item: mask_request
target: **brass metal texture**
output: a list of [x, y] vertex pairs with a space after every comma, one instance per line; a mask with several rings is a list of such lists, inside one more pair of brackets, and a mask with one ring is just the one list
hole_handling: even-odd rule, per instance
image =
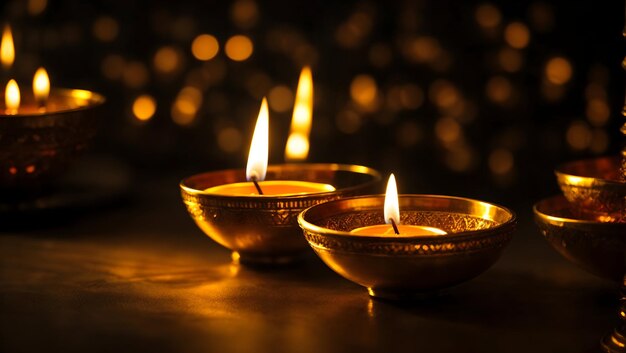
[[336, 191], [286, 196], [234, 196], [210, 194], [203, 190], [214, 186], [245, 181], [245, 170], [227, 170], [211, 172], [195, 175], [185, 179], [180, 184], [182, 197], [189, 213], [201, 230], [214, 240], [225, 247], [234, 251], [233, 259], [244, 264], [258, 265], [267, 264], [271, 265], [288, 263], [298, 258], [301, 253], [307, 249], [307, 245], [298, 227], [297, 216], [302, 210], [320, 203], [345, 197], [374, 192], [380, 188], [381, 174], [377, 171], [364, 166], [333, 164], [285, 164], [268, 166], [266, 180], [297, 180], [332, 184]]
[[561, 165], [555, 171], [558, 183], [565, 197], [572, 204], [571, 211], [576, 218], [583, 219], [591, 219], [606, 222], [626, 222], [626, 182], [620, 180], [620, 157], [603, 157], [592, 159], [575, 161]]
[[64, 110], [23, 115], [0, 115], [0, 198], [7, 200], [21, 200], [30, 198], [37, 195], [58, 176], [65, 172], [67, 168], [86, 147], [96, 132], [98, 123], [95, 108], [103, 104], [105, 100], [103, 96], [89, 91], [69, 89], [52, 89], [51, 95], [63, 100], [81, 102], [78, 106]]
[[307, 209], [300, 215], [298, 220], [308, 242], [322, 260], [333, 270], [347, 279], [365, 287], [372, 296], [389, 299], [404, 299], [419, 298], [466, 281], [478, 275], [490, 267], [498, 258], [502, 250], [510, 241], [516, 225], [516, 218], [513, 212], [503, 207], [480, 201], [456, 197], [432, 195], [400, 195], [399, 200], [401, 212], [401, 224], [429, 226], [443, 229], [448, 235], [432, 236], [398, 237], [392, 235], [370, 236], [356, 236], [348, 232], [355, 228], [384, 223], [383, 211], [384, 195], [349, 198], [325, 203]]

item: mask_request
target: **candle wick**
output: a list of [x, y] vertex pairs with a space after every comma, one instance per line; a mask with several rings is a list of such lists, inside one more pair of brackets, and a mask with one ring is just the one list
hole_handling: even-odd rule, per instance
[[401, 234], [399, 232], [399, 230], [395, 222], [391, 217], [390, 219], [389, 219], [393, 228], [395, 234], [397, 235]]
[[264, 195], [262, 189], [261, 189], [259, 184], [258, 183], [256, 176], [252, 176], [251, 179], [259, 195]]

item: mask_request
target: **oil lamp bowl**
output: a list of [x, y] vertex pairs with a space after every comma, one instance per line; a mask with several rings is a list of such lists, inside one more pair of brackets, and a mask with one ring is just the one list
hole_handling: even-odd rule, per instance
[[400, 195], [399, 200], [401, 215], [401, 224], [436, 227], [446, 231], [447, 235], [432, 236], [398, 237], [391, 235], [369, 236], [357, 236], [348, 232], [356, 228], [384, 223], [383, 215], [384, 195], [342, 199], [314, 206], [304, 211], [298, 220], [306, 239], [317, 254], [330, 268], [347, 279], [367, 288], [370, 296], [394, 300], [413, 299], [436, 294], [444, 289], [464, 282], [484, 272], [498, 259], [504, 247], [509, 243], [516, 225], [516, 218], [513, 212], [503, 207], [480, 201], [457, 197], [430, 195]]
[[619, 175], [620, 171], [620, 157], [602, 157], [593, 159], [575, 161], [561, 165], [555, 171], [558, 183], [565, 197], [572, 205], [570, 210], [575, 218], [592, 219], [604, 222], [619, 222], [626, 223], [626, 182], [620, 181]]
[[625, 273], [626, 223], [606, 222], [601, 222], [591, 219], [582, 219], [575, 215], [569, 202], [563, 196], [559, 195], [551, 198], [545, 199], [534, 205], [535, 220], [539, 227], [542, 234], [555, 249], [564, 257], [595, 275], [621, 282]]
[[[49, 103], [60, 108], [44, 112], [33, 111], [24, 114], [10, 115], [0, 115], [0, 199], [5, 201], [29, 199], [36, 196], [42, 191], [58, 176], [67, 170], [67, 168], [86, 147], [95, 134], [97, 127], [97, 116], [95, 108], [104, 103], [105, 98], [99, 94], [90, 91], [70, 89], [51, 89]], [[34, 104], [32, 97], [25, 96], [22, 101], [28, 103]]]
[[380, 186], [381, 176], [379, 172], [367, 167], [352, 165], [330, 164], [286, 164], [268, 166], [266, 180], [294, 180], [332, 184], [336, 191], [286, 196], [232, 196], [207, 193], [205, 189], [220, 185], [246, 181], [245, 170], [227, 170], [204, 173], [185, 178], [180, 184], [183, 201], [189, 213], [201, 230], [216, 242], [233, 251], [233, 260], [246, 265], [276, 265], [287, 264], [299, 259], [308, 247], [298, 227], [297, 216], [303, 210], [316, 204], [349, 196], [359, 195], [377, 190]]

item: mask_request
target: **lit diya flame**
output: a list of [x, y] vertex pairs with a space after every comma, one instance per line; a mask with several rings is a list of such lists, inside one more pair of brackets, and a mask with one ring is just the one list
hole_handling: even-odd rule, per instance
[[391, 174], [389, 178], [386, 190], [384, 205], [384, 213], [385, 223], [390, 224], [396, 225], [400, 224], [400, 216], [398, 195], [396, 182], [394, 174]]
[[384, 203], [384, 216], [385, 224], [380, 224], [356, 228], [350, 231], [351, 234], [373, 236], [379, 236], [394, 235], [400, 237], [431, 236], [443, 235], [447, 234], [444, 230], [430, 226], [414, 225], [408, 225], [400, 224], [400, 218], [399, 201], [395, 176], [391, 174], [387, 185]]
[[2, 65], [5, 69], [9, 69], [12, 65], [15, 58], [15, 54], [14, 43], [11, 29], [9, 25], [6, 25], [4, 28], [0, 45], [0, 60]]
[[290, 132], [285, 151], [285, 159], [293, 161], [301, 161], [307, 158], [309, 150], [309, 136], [311, 128], [313, 105], [313, 83], [311, 69], [308, 67], [304, 67], [301, 72], [296, 94], [296, 98], [294, 108]]
[[260, 109], [253, 136], [247, 163], [246, 172], [246, 177], [248, 181], [262, 181], [265, 179], [268, 165], [269, 143], [269, 117], [267, 100], [264, 98]]
[[33, 79], [33, 90], [36, 102], [41, 106], [45, 105], [49, 95], [50, 91], [50, 83], [48, 75], [46, 71], [42, 66], [36, 72]]
[[5, 90], [5, 98], [6, 114], [13, 115], [17, 114], [20, 104], [20, 94], [19, 87], [17, 83], [13, 78], [8, 83]]

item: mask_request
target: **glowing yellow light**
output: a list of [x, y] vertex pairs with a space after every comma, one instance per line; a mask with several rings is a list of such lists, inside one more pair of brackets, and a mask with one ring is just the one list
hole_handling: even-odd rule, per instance
[[5, 69], [9, 69], [12, 65], [15, 59], [15, 54], [14, 43], [11, 29], [9, 25], [6, 25], [4, 28], [0, 45], [0, 60], [2, 64]]
[[181, 64], [181, 59], [179, 54], [177, 50], [168, 46], [160, 48], [155, 54], [154, 59], [154, 65], [157, 70], [161, 72], [166, 74], [171, 73], [178, 69]]
[[204, 61], [208, 61], [216, 56], [219, 50], [219, 44], [217, 40], [214, 36], [207, 34], [202, 34], [197, 36], [192, 43], [192, 53], [196, 59]]
[[71, 96], [74, 98], [81, 100], [89, 100], [93, 98], [93, 93], [89, 91], [85, 90], [76, 89], [72, 89], [70, 92]]
[[297, 90], [290, 132], [285, 151], [285, 158], [288, 160], [297, 161], [306, 160], [309, 150], [309, 136], [312, 122], [313, 102], [313, 83], [311, 71], [309, 67], [302, 68]]
[[17, 114], [20, 104], [20, 98], [21, 100], [20, 94], [19, 87], [17, 83], [13, 78], [8, 83], [5, 90], [5, 99], [6, 113], [10, 115]]
[[252, 55], [253, 51], [253, 44], [251, 40], [247, 36], [241, 35], [235, 35], [228, 39], [225, 46], [225, 50], [226, 54], [231, 60], [238, 61], [243, 61], [247, 59]]
[[145, 94], [137, 97], [134, 101], [132, 106], [132, 110], [134, 115], [138, 120], [142, 121], [146, 121], [152, 118], [156, 111], [156, 102], [154, 98], [149, 95]]
[[45, 104], [48, 98], [50, 90], [50, 83], [48, 75], [46, 71], [42, 66], [36, 72], [33, 79], [33, 90], [36, 101], [40, 104]]
[[197, 111], [198, 111], [202, 103], [202, 92], [197, 88], [191, 86], [187, 86], [182, 89], [178, 95], [172, 108], [172, 117], [175, 122], [180, 125], [189, 125], [195, 120]]
[[523, 48], [527, 46], [530, 40], [530, 32], [527, 26], [520, 22], [512, 22], [506, 27], [504, 35], [505, 35], [505, 39], [510, 46], [514, 48], [519, 49]]
[[264, 97], [261, 106], [255, 127], [249, 153], [246, 170], [246, 176], [248, 181], [255, 179], [261, 181], [265, 179], [268, 164], [269, 144], [269, 117], [267, 101]]
[[350, 93], [353, 100], [359, 105], [363, 107], [368, 107], [372, 106], [375, 102], [378, 92], [377, 86], [375, 80], [371, 76], [367, 75], [357, 75], [353, 80], [350, 87]]
[[545, 72], [548, 81], [552, 83], [557, 85], [561, 85], [567, 83], [571, 78], [573, 70], [571, 65], [569, 61], [565, 58], [561, 57], [556, 57], [551, 59], [550, 59], [546, 65]]
[[392, 219], [398, 226], [400, 223], [400, 215], [398, 195], [396, 182], [394, 174], [392, 173], [389, 178], [388, 183], [386, 189], [384, 204], [384, 218], [386, 223], [390, 224]]

